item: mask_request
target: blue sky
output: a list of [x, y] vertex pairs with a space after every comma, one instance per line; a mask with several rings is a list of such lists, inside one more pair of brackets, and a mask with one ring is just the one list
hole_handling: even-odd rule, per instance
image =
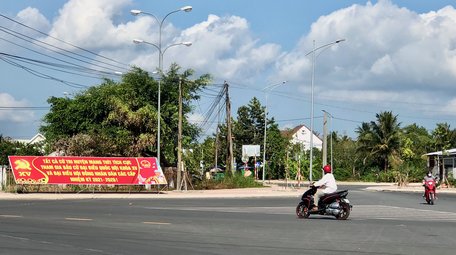
[[[262, 90], [265, 86], [287, 80], [286, 84], [275, 89], [268, 96], [269, 116], [273, 116], [282, 128], [291, 128], [302, 123], [310, 126], [311, 86], [311, 58], [305, 55], [311, 50], [314, 39], [317, 47], [343, 38], [347, 40], [317, 53], [315, 70], [314, 97], [315, 131], [322, 133], [322, 109], [332, 114], [331, 129], [355, 137], [355, 130], [362, 122], [375, 120], [375, 113], [390, 111], [397, 115], [402, 126], [415, 123], [432, 131], [439, 122], [447, 122], [455, 129], [456, 101], [456, 17], [455, 1], [435, 0], [396, 1], [392, 0], [370, 1], [232, 0], [228, 1], [202, 0], [185, 1], [169, 0], [150, 1], [144, 0], [2, 0], [0, 7], [0, 51], [2, 55], [0, 65], [0, 135], [24, 139], [33, 137], [37, 132], [43, 116], [47, 111], [47, 98], [51, 96], [63, 96], [81, 91], [80, 85], [89, 86], [100, 83], [99, 79], [59, 73], [33, 66], [37, 70], [67, 83], [41, 78], [11, 64], [11, 55], [38, 60], [54, 62], [62, 56], [55, 52], [46, 52], [34, 45], [11, 35], [16, 32], [83, 56], [94, 56], [63, 43], [64, 41], [117, 61], [116, 65], [136, 65], [152, 72], [159, 65], [155, 48], [132, 44], [134, 38], [156, 42], [158, 29], [152, 17], [130, 15], [130, 9], [141, 9], [161, 18], [169, 12], [190, 4], [194, 9], [188, 13], [181, 12], [170, 15], [166, 20], [163, 32], [163, 45], [191, 40], [192, 47], [175, 47], [168, 49], [164, 57], [164, 68], [175, 62], [200, 74], [209, 72], [214, 78], [214, 84], [230, 83], [234, 117], [238, 107], [247, 104], [255, 95], [264, 105], [266, 96]], [[195, 103], [195, 112], [190, 117], [196, 121], [201, 120], [212, 99], [204, 96], [200, 102]], [[45, 36], [12, 22], [6, 17], [53, 36]], [[111, 79], [118, 79], [117, 75], [108, 75]], [[19, 111], [19, 107], [32, 107]]]

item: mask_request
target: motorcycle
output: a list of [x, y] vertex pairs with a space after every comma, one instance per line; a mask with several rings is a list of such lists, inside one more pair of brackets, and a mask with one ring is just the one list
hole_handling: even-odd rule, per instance
[[425, 188], [425, 193], [424, 197], [427, 203], [431, 205], [434, 205], [436, 197], [436, 181], [434, 180], [426, 180], [423, 185]]
[[318, 210], [311, 210], [314, 206], [314, 196], [317, 191], [318, 187], [312, 185], [301, 197], [301, 201], [296, 208], [296, 214], [298, 218], [309, 218], [310, 214], [330, 215], [334, 217], [339, 220], [346, 220], [349, 216], [352, 209], [352, 205], [350, 205], [350, 201], [346, 198], [348, 194], [348, 190], [345, 190], [327, 194], [321, 197], [318, 206]]

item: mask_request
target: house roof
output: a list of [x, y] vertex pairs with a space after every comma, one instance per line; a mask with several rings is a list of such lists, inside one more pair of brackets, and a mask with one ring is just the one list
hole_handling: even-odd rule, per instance
[[[285, 138], [291, 139], [293, 135], [297, 133], [298, 131], [304, 127], [310, 132], [310, 127], [309, 129], [306, 125], [302, 124], [303, 125], [299, 125], [291, 129], [283, 130], [281, 132], [282, 136], [287, 137]], [[322, 140], [321, 139], [317, 133], [313, 129], [313, 133], [318, 139]]]
[[445, 150], [443, 154], [443, 151], [442, 151], [431, 152], [424, 155], [428, 156], [433, 156], [450, 155], [456, 155], [456, 148], [452, 148], [454, 149]]
[[42, 141], [46, 139], [42, 134], [39, 133], [35, 135], [35, 136], [28, 140], [29, 139], [15, 139], [13, 140], [24, 144], [34, 144]]
[[304, 127], [308, 128], [304, 125], [299, 125], [297, 126], [292, 129], [282, 130], [281, 132], [282, 136], [283, 136], [290, 139], [295, 133], [303, 127]]

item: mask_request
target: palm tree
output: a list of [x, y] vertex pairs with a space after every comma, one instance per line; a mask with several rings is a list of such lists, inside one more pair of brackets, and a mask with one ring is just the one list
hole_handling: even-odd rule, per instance
[[369, 123], [362, 123], [362, 126], [357, 128], [356, 132], [358, 133], [358, 152], [365, 152], [365, 159], [370, 158], [374, 160], [384, 171], [388, 171], [390, 158], [398, 155], [400, 144], [400, 123], [397, 122], [397, 115], [393, 116], [392, 112], [382, 112], [376, 115], [377, 120]]
[[441, 151], [447, 150], [451, 148], [453, 145], [451, 144], [454, 139], [455, 133], [455, 131], [450, 129], [450, 125], [447, 123], [437, 123], [437, 124], [436, 128], [432, 131], [432, 135], [434, 150]]

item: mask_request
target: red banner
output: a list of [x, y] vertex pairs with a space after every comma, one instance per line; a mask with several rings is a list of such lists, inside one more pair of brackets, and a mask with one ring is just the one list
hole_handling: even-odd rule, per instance
[[16, 183], [21, 184], [91, 184], [104, 185], [109, 184], [120, 185], [153, 184], [167, 184], [166, 179], [155, 157], [142, 158], [124, 157], [126, 158], [114, 157], [62, 157], [40, 156], [9, 156], [10, 163]]

